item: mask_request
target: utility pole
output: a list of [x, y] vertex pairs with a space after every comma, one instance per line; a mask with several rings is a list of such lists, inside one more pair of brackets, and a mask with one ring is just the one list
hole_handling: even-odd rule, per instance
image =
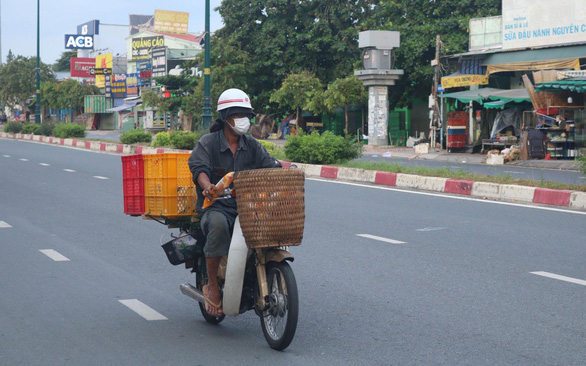
[[211, 124], [212, 120], [211, 107], [210, 82], [210, 76], [211, 72], [210, 67], [210, 0], [206, 0], [205, 15], [205, 45], [204, 43], [205, 50], [204, 73], [204, 90], [203, 107], [202, 122], [204, 128], [208, 128]]
[[434, 149], [436, 145], [436, 131], [440, 124], [440, 118], [438, 104], [437, 91], [439, 82], [440, 66], [440, 46], [441, 42], [439, 33], [436, 37], [436, 47], [435, 58], [432, 62], [432, 66], [436, 67], [435, 68], [434, 75], [434, 84], [432, 90], [432, 98], [433, 102], [432, 111], [432, 116], [430, 124], [431, 136], [430, 140], [431, 142], [431, 148]]
[[41, 122], [40, 112], [41, 108], [40, 103], [40, 0], [37, 0], [37, 49], [36, 72], [36, 92], [35, 115], [35, 124], [40, 124]]

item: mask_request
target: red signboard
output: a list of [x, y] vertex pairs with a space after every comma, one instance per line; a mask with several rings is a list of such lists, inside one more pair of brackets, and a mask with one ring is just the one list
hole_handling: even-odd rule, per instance
[[72, 57], [70, 60], [70, 77], [85, 77], [89, 78], [90, 74], [89, 69], [95, 67], [95, 58], [84, 58]]

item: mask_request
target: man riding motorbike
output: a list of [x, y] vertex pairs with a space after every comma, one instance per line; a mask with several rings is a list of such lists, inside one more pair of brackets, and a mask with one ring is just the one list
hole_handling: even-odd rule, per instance
[[208, 278], [208, 284], [203, 289], [206, 307], [206, 311], [211, 315], [218, 316], [222, 314], [222, 307], [217, 279], [217, 274], [222, 256], [228, 255], [232, 232], [237, 214], [236, 200], [232, 198], [218, 201], [213, 205], [204, 210], [202, 207], [204, 198], [213, 198], [212, 192], [216, 183], [228, 172], [254, 169], [280, 167], [280, 163], [272, 157], [253, 136], [245, 135], [250, 126], [250, 118], [255, 116], [248, 95], [240, 89], [228, 89], [220, 95], [217, 105], [218, 117], [210, 129], [210, 133], [202, 136], [194, 148], [188, 161], [189, 168], [192, 173], [198, 196], [196, 208], [201, 218], [200, 224], [203, 232], [206, 236], [206, 243], [204, 249]]

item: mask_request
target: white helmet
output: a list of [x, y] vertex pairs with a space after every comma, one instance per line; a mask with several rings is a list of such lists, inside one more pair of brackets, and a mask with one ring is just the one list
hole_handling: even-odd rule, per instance
[[217, 103], [217, 111], [223, 110], [229, 108], [235, 107], [248, 108], [252, 110], [250, 99], [246, 93], [239, 89], [232, 88], [224, 91], [220, 96]]

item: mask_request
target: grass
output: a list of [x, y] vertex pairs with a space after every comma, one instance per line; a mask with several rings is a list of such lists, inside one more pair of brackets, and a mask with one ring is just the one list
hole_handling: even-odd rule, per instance
[[413, 166], [403, 166], [398, 163], [366, 162], [358, 161], [356, 162], [350, 162], [340, 165], [345, 167], [388, 172], [410, 174], [423, 176], [440, 177], [446, 178], [503, 184], [511, 184], [552, 189], [580, 191], [586, 192], [586, 185], [575, 185], [539, 180], [518, 179], [506, 174], [500, 174], [493, 176], [488, 176], [467, 171], [463, 169], [453, 170], [446, 168], [432, 168]]

